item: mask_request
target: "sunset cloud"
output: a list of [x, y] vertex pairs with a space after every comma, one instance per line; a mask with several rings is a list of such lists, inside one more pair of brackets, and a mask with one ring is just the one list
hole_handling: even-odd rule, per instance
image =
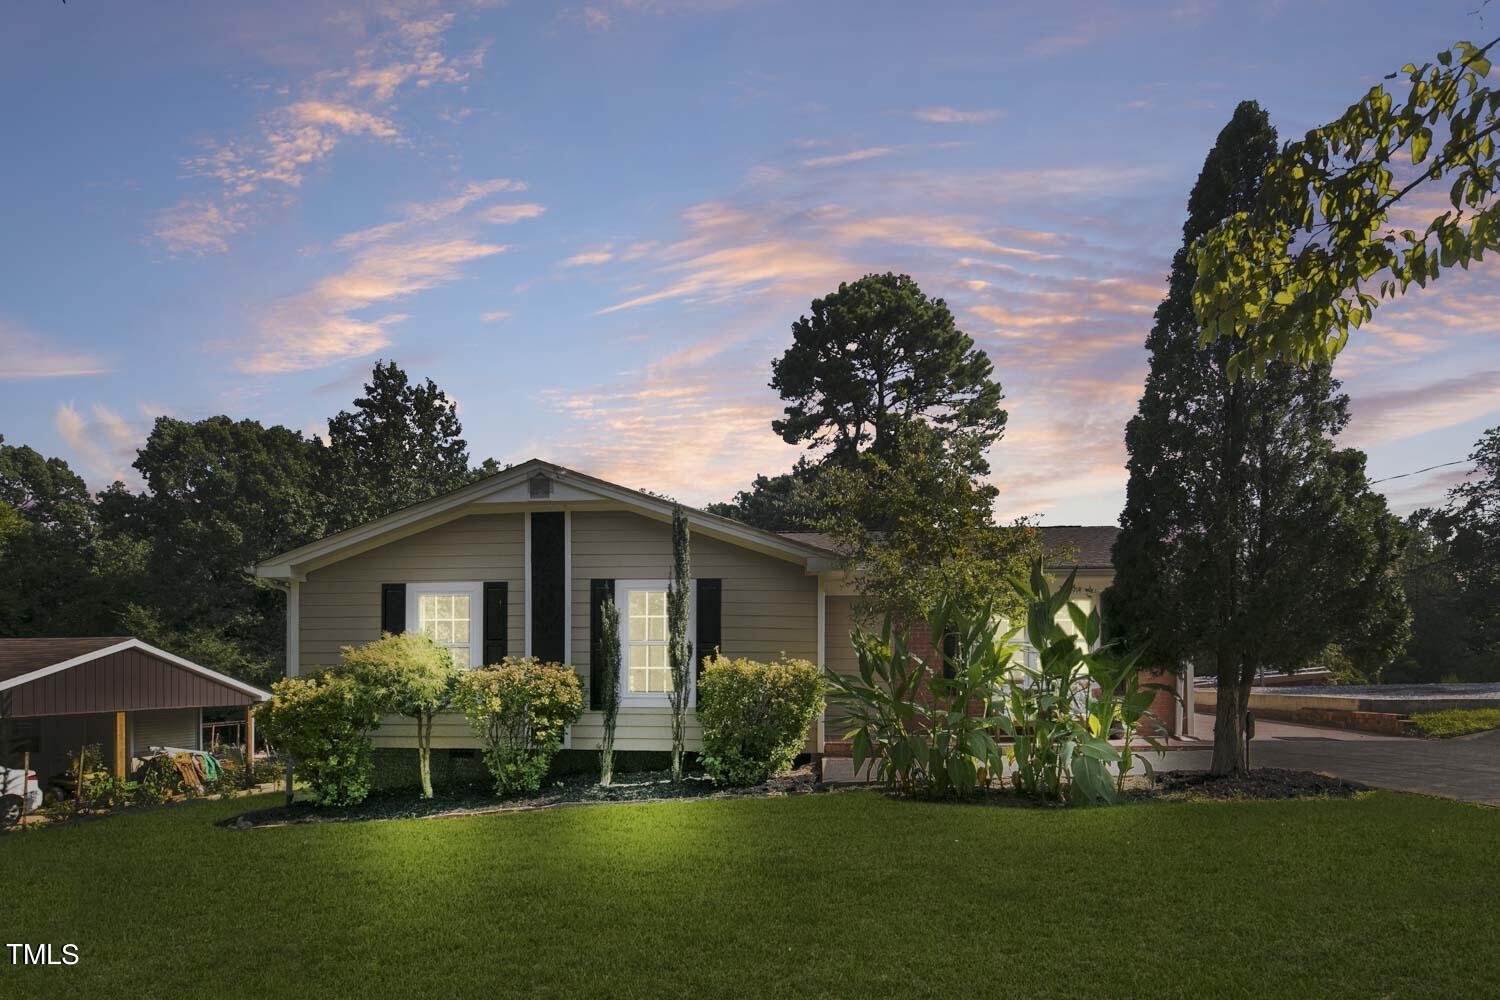
[[855, 150], [843, 153], [811, 158], [802, 161], [803, 167], [819, 168], [842, 165], [884, 157], [897, 151], [894, 147], [878, 146]]
[[99, 375], [108, 373], [111, 369], [91, 354], [59, 349], [31, 331], [15, 323], [0, 319], [0, 380], [40, 379]]
[[345, 359], [370, 355], [390, 344], [389, 328], [408, 317], [394, 311], [372, 318], [356, 315], [377, 306], [387, 305], [464, 277], [463, 264], [504, 252], [507, 247], [461, 239], [441, 241], [377, 245], [359, 252], [350, 266], [317, 282], [310, 290], [274, 305], [262, 324], [263, 342], [251, 355], [241, 359], [240, 369], [250, 374], [268, 374], [317, 368]]
[[182, 161], [190, 176], [218, 182], [218, 194], [192, 194], [156, 215], [150, 234], [173, 254], [211, 254], [227, 252], [231, 237], [245, 229], [260, 209], [300, 189], [309, 171], [330, 159], [345, 139], [360, 138], [385, 143], [404, 143], [400, 128], [390, 113], [390, 103], [402, 88], [462, 83], [483, 58], [482, 50], [460, 60], [451, 59], [442, 49], [443, 35], [454, 22], [454, 14], [406, 18], [399, 6], [385, 8], [386, 27], [357, 52], [355, 66], [320, 72], [287, 88], [298, 96], [260, 116], [255, 126], [227, 139], [208, 141], [201, 152]]
[[1005, 112], [998, 109], [962, 110], [947, 106], [934, 106], [915, 110], [911, 113], [913, 117], [926, 122], [942, 124], [977, 124], [995, 121], [1005, 116]]
[[530, 203], [506, 204], [492, 206], [481, 211], [478, 216], [481, 221], [494, 224], [512, 224], [525, 220], [539, 217], [545, 213], [546, 208], [540, 204]]
[[580, 252], [561, 261], [562, 266], [567, 267], [590, 266], [603, 264], [613, 260], [615, 255], [609, 247]]
[[1351, 423], [1340, 439], [1367, 448], [1376, 444], [1413, 437], [1426, 432], [1467, 422], [1485, 414], [1500, 412], [1500, 369], [1486, 369], [1424, 383], [1367, 392], [1351, 393]]
[[131, 486], [139, 486], [140, 477], [131, 466], [138, 449], [145, 442], [146, 428], [133, 426], [117, 413], [98, 403], [92, 404], [89, 417], [85, 417], [71, 401], [59, 405], [54, 414], [54, 428], [78, 458], [78, 462], [93, 488], [100, 489], [115, 481], [124, 481]]
[[169, 252], [199, 254], [227, 252], [229, 238], [244, 228], [239, 207], [207, 199], [186, 199], [159, 213], [154, 220], [152, 234]]

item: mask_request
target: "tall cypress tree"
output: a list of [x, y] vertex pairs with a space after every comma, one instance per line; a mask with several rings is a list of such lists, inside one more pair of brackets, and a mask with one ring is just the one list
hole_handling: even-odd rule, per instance
[[1243, 744], [1249, 690], [1260, 668], [1296, 668], [1330, 644], [1343, 643], [1365, 658], [1388, 658], [1403, 644], [1408, 617], [1393, 566], [1403, 544], [1400, 525], [1366, 484], [1363, 453], [1336, 449], [1332, 440], [1347, 422], [1347, 402], [1329, 368], [1271, 364], [1263, 379], [1229, 378], [1228, 362], [1235, 345], [1226, 339], [1203, 345], [1190, 301], [1195, 272], [1188, 252], [1196, 240], [1228, 215], [1249, 209], [1259, 193], [1261, 174], [1278, 147], [1276, 134], [1258, 103], [1242, 102], [1212, 148], [1190, 197], [1183, 246], [1175, 256], [1167, 293], [1146, 344], [1151, 364], [1137, 413], [1126, 429], [1129, 481], [1114, 558], [1116, 580], [1106, 602], [1127, 640], [1147, 646], [1150, 656], [1173, 667], [1190, 658], [1218, 678], [1214, 773], [1241, 771], [1248, 767]]

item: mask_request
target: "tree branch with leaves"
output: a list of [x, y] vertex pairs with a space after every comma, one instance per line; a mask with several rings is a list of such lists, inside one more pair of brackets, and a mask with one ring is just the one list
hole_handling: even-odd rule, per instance
[[[1437, 279], [1444, 270], [1482, 260], [1485, 252], [1500, 250], [1500, 160], [1496, 154], [1496, 134], [1500, 129], [1500, 91], [1487, 83], [1498, 38], [1480, 47], [1463, 40], [1421, 67], [1410, 63], [1384, 80], [1403, 80], [1404, 98], [1383, 83], [1374, 86], [1340, 118], [1285, 146], [1265, 169], [1258, 201], [1248, 210], [1236, 212], [1203, 237], [1194, 250], [1197, 274], [1192, 299], [1205, 342], [1226, 337], [1236, 342], [1229, 375], [1245, 370], [1261, 376], [1270, 360], [1328, 364], [1343, 349], [1352, 331], [1371, 319], [1380, 303]], [[1450, 206], [1419, 228], [1394, 228], [1392, 215], [1415, 203], [1414, 197], [1445, 183]]]

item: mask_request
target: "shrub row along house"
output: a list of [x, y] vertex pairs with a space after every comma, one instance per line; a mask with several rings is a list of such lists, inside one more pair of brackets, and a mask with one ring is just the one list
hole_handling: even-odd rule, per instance
[[[604, 595], [612, 594], [620, 615], [620, 710], [615, 747], [619, 751], [665, 751], [671, 748], [666, 597], [672, 562], [671, 501], [533, 459], [455, 491], [261, 562], [254, 573], [285, 588], [288, 597], [287, 662], [291, 677], [337, 665], [341, 648], [373, 641], [383, 632], [421, 631], [471, 666], [497, 662], [504, 656], [531, 656], [572, 666], [584, 684], [585, 710], [563, 749], [597, 751], [603, 730], [602, 687], [591, 668], [593, 640]], [[689, 633], [699, 665], [710, 652], [770, 662], [784, 655], [850, 673], [858, 666], [850, 639], [856, 594], [827, 538], [813, 534], [778, 534], [698, 511], [689, 511], [693, 573]], [[1049, 542], [1079, 552], [1078, 599], [1093, 602], [1112, 577], [1107, 553], [1115, 528], [1057, 528]], [[433, 728], [433, 749], [474, 750], [478, 745], [462, 715], [440, 716]], [[417, 739], [412, 721], [392, 715], [374, 735], [376, 748], [413, 748]], [[808, 752], [843, 751], [825, 718], [808, 735]], [[697, 723], [690, 719], [686, 747], [698, 749]], [[931, 650], [919, 630], [913, 651]]]

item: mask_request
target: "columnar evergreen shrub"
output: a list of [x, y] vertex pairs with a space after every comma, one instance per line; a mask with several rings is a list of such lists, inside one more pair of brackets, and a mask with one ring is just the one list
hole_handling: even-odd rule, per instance
[[825, 684], [819, 667], [806, 660], [780, 660], [767, 664], [745, 659], [727, 659], [717, 655], [707, 660], [699, 685], [698, 715], [703, 734], [703, 766], [717, 784], [744, 786], [757, 784], [788, 768], [805, 744], [809, 728], [823, 709]]
[[293, 757], [295, 776], [309, 785], [319, 805], [353, 805], [368, 796], [373, 768], [373, 753], [369, 733], [378, 726], [380, 715], [377, 703], [368, 688], [351, 677], [329, 674], [309, 677], [285, 678], [273, 684], [273, 699], [258, 710], [257, 719], [266, 740]]
[[602, 686], [603, 732], [600, 754], [600, 785], [607, 786], [612, 783], [614, 760], [614, 742], [620, 704], [620, 687], [619, 682], [621, 662], [620, 621], [619, 611], [611, 595], [606, 597], [600, 607], [600, 627], [593, 651], [591, 668], [597, 675]]
[[499, 796], [536, 791], [565, 735], [566, 727], [582, 716], [582, 688], [574, 671], [557, 663], [543, 663], [533, 657], [520, 658], [507, 657], [499, 664], [465, 672], [459, 680], [453, 704], [464, 712], [474, 733], [484, 744], [484, 757]]
[[671, 753], [671, 773], [673, 782], [680, 782], [684, 775], [685, 729], [695, 664], [692, 645], [687, 636], [690, 613], [691, 580], [690, 576], [689, 531], [685, 513], [680, 505], [674, 505], [672, 518], [673, 574], [667, 597], [668, 633], [668, 657], [671, 671], [672, 687], [668, 697], [671, 713], [672, 748]]

